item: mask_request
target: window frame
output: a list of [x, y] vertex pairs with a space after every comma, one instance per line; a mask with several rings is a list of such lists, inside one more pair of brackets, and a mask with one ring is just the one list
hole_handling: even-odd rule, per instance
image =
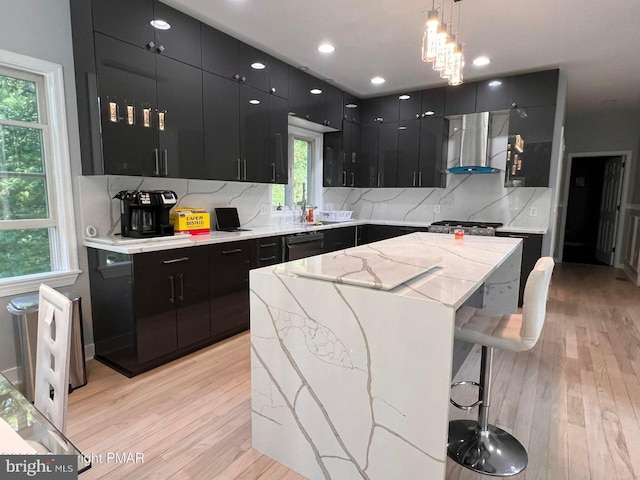
[[[74, 285], [80, 272], [79, 267], [71, 175], [71, 167], [65, 97], [63, 70], [61, 65], [0, 49], [0, 68], [8, 75], [37, 81], [37, 88], [42, 88], [42, 95], [38, 94], [39, 123], [29, 127], [41, 128], [42, 136], [49, 219], [17, 220], [0, 221], [0, 230], [12, 230], [24, 228], [48, 228], [51, 259], [51, 271], [35, 274], [0, 279], [0, 297], [36, 291], [42, 282], [54, 287]], [[19, 126], [26, 126], [22, 121]]]

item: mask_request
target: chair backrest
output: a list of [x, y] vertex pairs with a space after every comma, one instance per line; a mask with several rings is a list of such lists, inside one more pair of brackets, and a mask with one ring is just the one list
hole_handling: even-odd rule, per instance
[[538, 340], [541, 334], [544, 323], [546, 311], [546, 305], [549, 287], [554, 266], [554, 260], [550, 257], [541, 257], [536, 263], [532, 271], [529, 275], [525, 286], [522, 311], [523, 318], [522, 319], [521, 333], [522, 342], [530, 348], [532, 348]]
[[34, 404], [39, 411], [49, 419], [60, 432], [64, 433], [68, 397], [72, 304], [71, 300], [61, 293], [43, 284], [39, 287], [38, 331], [37, 344]]

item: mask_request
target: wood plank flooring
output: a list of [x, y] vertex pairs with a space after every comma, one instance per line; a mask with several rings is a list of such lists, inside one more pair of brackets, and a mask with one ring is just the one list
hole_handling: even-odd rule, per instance
[[[593, 265], [561, 264], [554, 271], [543, 334], [537, 345], [529, 352], [515, 353], [496, 350], [494, 357], [494, 385], [490, 421], [515, 435], [529, 451], [529, 467], [515, 479], [576, 480], [640, 479], [640, 291], [619, 270]], [[93, 456], [93, 468], [80, 476], [82, 480], [99, 479], [300, 480], [304, 478], [251, 448], [249, 334], [245, 333], [129, 380], [98, 362], [89, 362], [88, 384], [70, 394], [67, 433], [79, 449]], [[474, 346], [455, 379], [478, 380], [480, 352], [479, 348]], [[447, 480], [487, 479], [448, 461]], [[110, 453], [143, 453], [144, 463], [117, 463]], [[456, 391], [457, 401], [473, 400], [476, 394], [471, 390]], [[451, 407], [451, 418], [475, 417], [475, 411], [466, 414]]]

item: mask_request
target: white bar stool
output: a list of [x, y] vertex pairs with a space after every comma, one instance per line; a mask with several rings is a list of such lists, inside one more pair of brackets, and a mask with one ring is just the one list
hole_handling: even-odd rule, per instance
[[447, 449], [449, 457], [464, 467], [482, 474], [494, 476], [510, 476], [518, 474], [526, 468], [528, 461], [527, 452], [520, 442], [508, 432], [488, 423], [489, 410], [491, 397], [491, 377], [493, 348], [500, 348], [518, 352], [529, 350], [535, 345], [541, 334], [545, 318], [547, 297], [554, 264], [552, 257], [543, 257], [538, 260], [528, 278], [525, 288], [522, 313], [503, 315], [469, 307], [461, 307], [456, 314], [455, 338], [461, 340], [482, 345], [480, 383], [470, 382], [456, 382], [452, 386], [473, 384], [479, 387], [479, 400], [469, 406], [462, 406], [451, 400], [454, 406], [467, 410], [479, 405], [478, 420], [456, 420], [450, 422]]

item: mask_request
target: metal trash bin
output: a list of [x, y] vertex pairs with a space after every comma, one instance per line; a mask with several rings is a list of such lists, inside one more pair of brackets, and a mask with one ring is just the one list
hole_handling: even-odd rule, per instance
[[[13, 298], [7, 306], [7, 310], [13, 315], [14, 324], [18, 377], [22, 392], [29, 401], [33, 402], [35, 394], [35, 378], [39, 300], [38, 293]], [[73, 290], [59, 290], [72, 301], [72, 322], [71, 326], [69, 391], [87, 384], [84, 348], [82, 319], [81, 312], [81, 297]]]

